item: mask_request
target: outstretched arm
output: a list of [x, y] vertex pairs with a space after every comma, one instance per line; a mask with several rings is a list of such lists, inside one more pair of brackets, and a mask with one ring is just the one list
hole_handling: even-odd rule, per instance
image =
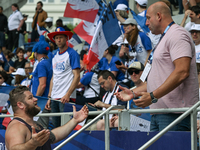
[[81, 110], [77, 112], [75, 106], [73, 106], [73, 117], [69, 122], [62, 126], [54, 129], [53, 128], [52, 132], [55, 136], [55, 140], [54, 143], [55, 143], [67, 137], [70, 133], [76, 126], [79, 123], [86, 119], [88, 115], [89, 110], [88, 110], [87, 106], [84, 105]]

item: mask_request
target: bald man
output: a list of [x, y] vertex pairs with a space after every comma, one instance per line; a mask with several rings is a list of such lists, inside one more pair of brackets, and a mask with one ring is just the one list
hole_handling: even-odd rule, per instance
[[[134, 101], [137, 106], [141, 107], [145, 107], [150, 105], [150, 109], [170, 108], [174, 108], [191, 107], [198, 101], [199, 97], [197, 74], [197, 71], [195, 61], [195, 50], [193, 42], [189, 33], [183, 28], [173, 22], [169, 8], [164, 2], [158, 2], [153, 4], [148, 8], [146, 16], [147, 18], [146, 24], [152, 32], [154, 34], [162, 34], [162, 37], [159, 42], [156, 48], [153, 52], [153, 60], [151, 65], [151, 69], [148, 75], [147, 80], [147, 86], [145, 85], [142, 87], [132, 90], [126, 89], [122, 87], [123, 91], [116, 94], [119, 99], [126, 101], [131, 99], [136, 96], [141, 96], [141, 98]], [[160, 131], [182, 114], [180, 113], [169, 113], [167, 114], [153, 114], [151, 120], [151, 131]], [[190, 131], [190, 116], [189, 116], [172, 128], [170, 129], [173, 131]]]

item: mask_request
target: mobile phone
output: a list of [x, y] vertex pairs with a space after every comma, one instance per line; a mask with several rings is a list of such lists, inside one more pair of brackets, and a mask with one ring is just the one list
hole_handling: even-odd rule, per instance
[[121, 65], [121, 63], [118, 59], [115, 63], [115, 64], [120, 65]]

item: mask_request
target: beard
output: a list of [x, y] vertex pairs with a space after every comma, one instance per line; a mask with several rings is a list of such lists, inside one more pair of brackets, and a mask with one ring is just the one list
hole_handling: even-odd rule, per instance
[[26, 105], [25, 112], [29, 117], [34, 117], [35, 116], [40, 112], [41, 108], [39, 107], [31, 106], [26, 103], [23, 103]]

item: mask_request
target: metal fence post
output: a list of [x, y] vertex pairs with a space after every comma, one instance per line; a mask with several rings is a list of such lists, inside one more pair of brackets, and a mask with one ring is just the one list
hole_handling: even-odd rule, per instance
[[110, 150], [110, 135], [109, 122], [109, 112], [106, 112], [105, 117], [105, 150]]
[[61, 126], [65, 124], [69, 121], [70, 121], [71, 117], [69, 114], [62, 114], [61, 117]]
[[130, 131], [130, 115], [128, 111], [126, 110], [122, 110], [119, 114], [119, 121], [118, 130], [123, 130]]
[[197, 150], [197, 111], [198, 110], [194, 109], [190, 116], [191, 120], [191, 150]]

